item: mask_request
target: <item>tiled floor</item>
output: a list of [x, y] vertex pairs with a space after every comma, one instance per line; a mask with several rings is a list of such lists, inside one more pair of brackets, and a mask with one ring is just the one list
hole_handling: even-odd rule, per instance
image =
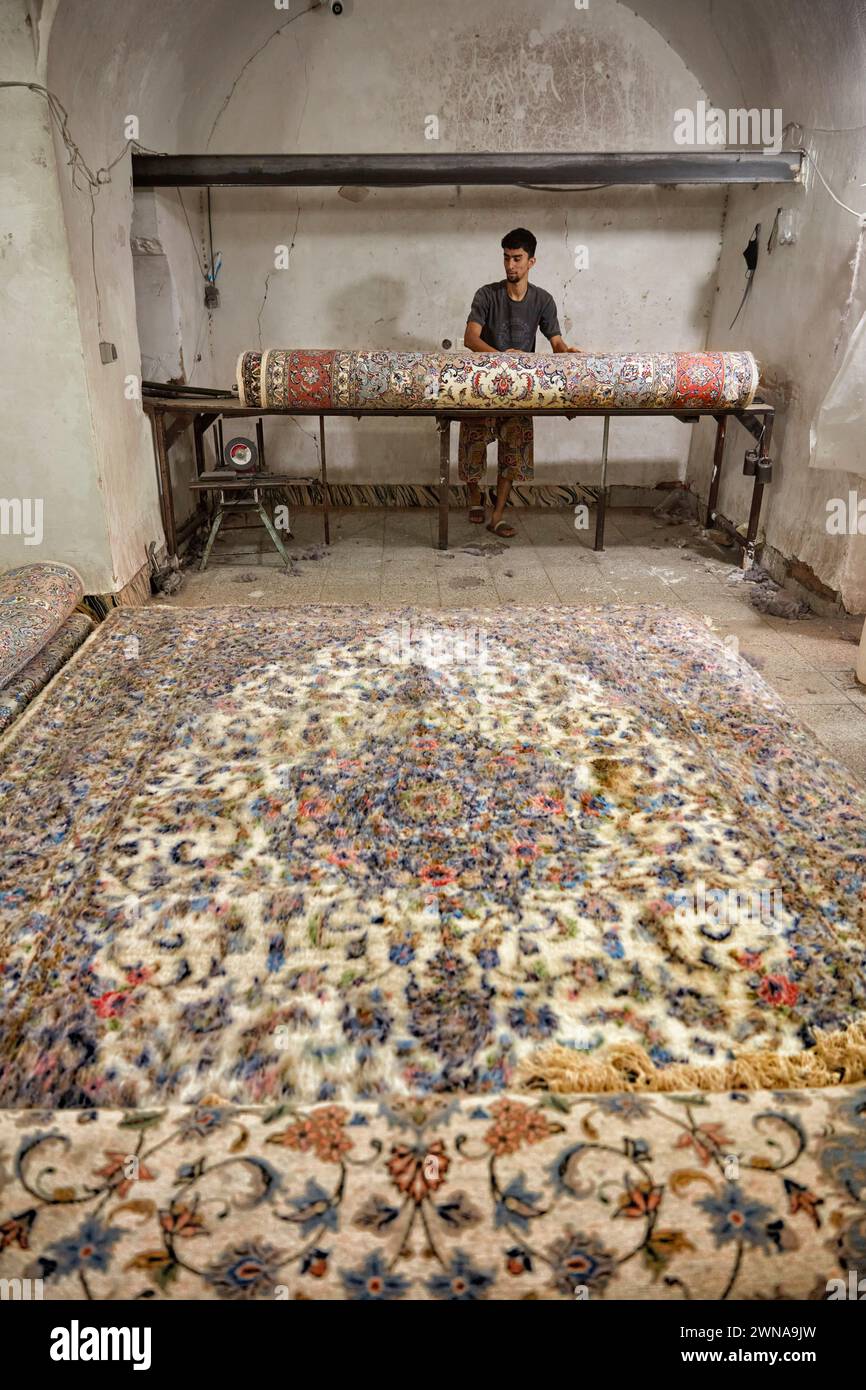
[[[862, 618], [812, 618], [793, 622], [761, 615], [752, 608], [733, 553], [708, 544], [694, 525], [668, 525], [646, 511], [617, 510], [609, 514], [604, 553], [592, 551], [592, 532], [574, 530], [572, 513], [516, 510], [508, 513], [519, 534], [498, 555], [473, 556], [462, 547], [496, 542], [484, 528], [471, 525], [463, 513], [451, 512], [449, 552], [433, 549], [436, 515], [432, 510], [356, 510], [332, 515], [332, 547], [318, 559], [298, 559], [295, 576], [286, 574], [264, 531], [220, 536], [208, 571], [188, 570], [184, 588], [170, 603], [194, 607], [228, 603], [267, 607], [315, 603], [349, 603], [428, 608], [494, 608], [513, 604], [550, 606], [610, 603], [660, 603], [701, 615], [719, 634], [737, 640], [739, 653], [756, 666], [824, 745], [866, 783], [866, 689], [855, 681], [854, 668]], [[321, 516], [312, 512], [293, 517], [295, 538], [287, 547], [297, 556], [322, 545]]]

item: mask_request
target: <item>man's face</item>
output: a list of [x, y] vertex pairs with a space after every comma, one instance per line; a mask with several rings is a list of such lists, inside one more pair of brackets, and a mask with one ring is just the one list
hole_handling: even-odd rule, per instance
[[535, 258], [529, 256], [525, 249], [516, 249], [504, 248], [504, 266], [507, 280], [512, 283], [519, 282], [527, 276], [531, 267], [535, 264]]

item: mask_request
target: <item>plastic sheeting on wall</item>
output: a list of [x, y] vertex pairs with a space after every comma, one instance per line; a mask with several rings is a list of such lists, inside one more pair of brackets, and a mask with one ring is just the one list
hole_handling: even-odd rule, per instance
[[811, 458], [810, 466], [814, 468], [841, 470], [866, 476], [866, 313], [852, 333], [841, 365], [825, 397], [810, 431]]

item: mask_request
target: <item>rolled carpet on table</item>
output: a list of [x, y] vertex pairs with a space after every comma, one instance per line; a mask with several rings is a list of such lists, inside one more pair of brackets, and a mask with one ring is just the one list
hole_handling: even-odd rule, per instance
[[557, 410], [611, 409], [616, 410], [732, 409], [748, 407], [754, 397], [759, 375], [755, 357], [747, 351], [601, 354], [478, 354], [467, 351], [422, 353], [414, 352], [274, 348], [242, 353], [236, 366], [240, 403], [251, 408], [298, 410], [365, 409], [432, 411], [476, 409]]

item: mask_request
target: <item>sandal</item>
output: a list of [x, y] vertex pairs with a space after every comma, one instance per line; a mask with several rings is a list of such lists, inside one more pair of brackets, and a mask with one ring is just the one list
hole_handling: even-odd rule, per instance
[[476, 505], [469, 508], [468, 518], [471, 523], [479, 525], [484, 523], [486, 515], [484, 505]]
[[500, 520], [498, 524], [494, 525], [491, 523], [487, 525], [486, 529], [498, 537], [503, 538], [513, 538], [516, 534], [515, 528]]

